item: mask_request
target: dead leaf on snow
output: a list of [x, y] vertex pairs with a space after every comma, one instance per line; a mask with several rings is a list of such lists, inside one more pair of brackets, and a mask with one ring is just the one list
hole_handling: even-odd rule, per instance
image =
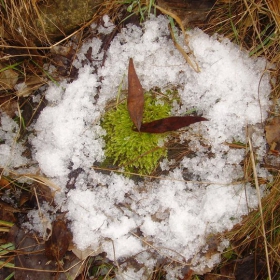
[[130, 117], [132, 121], [136, 127], [138, 131], [140, 131], [141, 123], [142, 123], [144, 104], [144, 98], [143, 89], [137, 75], [134, 67], [133, 60], [131, 57], [129, 61], [128, 76], [128, 92], [127, 105]]
[[162, 133], [170, 131], [174, 131], [181, 128], [197, 122], [205, 121], [209, 121], [206, 118], [197, 116], [172, 116], [174, 117], [170, 117], [161, 119], [146, 123], [143, 123], [140, 128], [140, 132], [157, 133]]

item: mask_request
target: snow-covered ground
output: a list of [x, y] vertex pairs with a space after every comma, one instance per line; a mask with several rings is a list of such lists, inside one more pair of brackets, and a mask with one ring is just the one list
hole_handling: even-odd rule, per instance
[[[257, 207], [256, 190], [248, 183], [241, 183], [244, 174], [241, 164], [246, 150], [229, 148], [226, 143], [239, 142], [246, 143], [247, 128], [252, 127], [252, 142], [260, 163], [265, 153], [265, 141], [263, 129], [258, 125], [265, 120], [269, 106], [270, 78], [266, 72], [267, 60], [251, 58], [228, 40], [218, 36], [210, 37], [198, 29], [189, 31], [189, 46], [202, 72], [197, 73], [188, 65], [171, 40], [166, 16], [158, 16], [146, 21], [142, 28], [129, 24], [113, 40], [107, 54], [104, 66], [100, 66], [104, 55], [100, 39], [95, 38], [83, 45], [74, 64], [79, 70], [78, 79], [70, 83], [65, 81], [58, 85], [50, 85], [44, 94], [49, 102], [34, 125], [35, 135], [29, 139], [33, 148], [33, 161], [37, 162], [42, 173], [53, 181], [61, 189], [56, 194], [56, 203], [70, 220], [75, 244], [81, 250], [90, 249], [93, 253], [106, 252], [109, 259], [116, 261], [131, 257], [135, 258], [141, 268], [138, 272], [131, 267], [124, 271], [126, 264], [120, 265], [122, 277], [129, 279], [144, 279], [160, 257], [177, 261], [176, 266], [166, 266], [169, 279], [179, 276], [181, 267], [188, 264], [196, 273], [201, 273], [220, 261], [220, 252], [229, 245], [227, 240], [221, 240], [217, 252], [207, 253], [211, 248], [211, 238], [214, 234], [231, 228], [251, 209]], [[117, 97], [119, 84], [124, 81], [123, 88], [127, 87], [127, 70], [129, 57], [132, 57], [140, 81], [145, 91], [158, 86], [163, 90], [177, 86], [182, 104], [173, 104], [172, 115], [183, 115], [190, 109], [194, 108], [210, 121], [195, 124], [181, 132], [180, 137], [182, 142], [189, 141], [189, 149], [193, 151], [193, 157], [185, 156], [175, 170], [170, 170], [167, 176], [154, 180], [148, 179], [138, 182], [118, 174], [106, 175], [92, 168], [93, 164], [104, 161], [104, 144], [103, 136], [106, 132], [101, 128], [100, 123], [107, 102]], [[6, 141], [0, 148], [0, 165], [12, 170], [16, 163], [27, 163], [22, 157], [20, 145], [12, 142], [14, 135], [8, 126], [17, 126], [2, 113], [0, 137]], [[78, 168], [82, 171], [74, 183], [75, 189], [68, 190], [70, 172]], [[106, 27], [98, 28], [100, 32], [112, 32], [113, 25], [105, 18]], [[30, 212], [35, 229], [40, 220], [36, 210]], [[169, 170], [169, 163], [166, 158], [160, 165], [163, 170]], [[258, 167], [259, 176], [268, 177], [266, 171]], [[88, 61], [85, 54], [91, 48], [92, 63]], [[192, 177], [186, 181], [185, 173]], [[19, 159], [12, 157], [14, 151]], [[178, 39], [183, 44], [182, 36]]]

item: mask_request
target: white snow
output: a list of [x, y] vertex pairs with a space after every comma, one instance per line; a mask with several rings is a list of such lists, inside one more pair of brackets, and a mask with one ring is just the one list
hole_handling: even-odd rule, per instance
[[104, 15], [103, 18], [103, 25], [98, 26], [97, 30], [98, 30], [99, 33], [108, 34], [110, 34], [113, 30], [115, 27], [115, 25], [111, 22], [109, 17], [108, 15]]
[[[163, 15], [145, 22], [142, 28], [130, 24], [116, 36], [106, 54], [105, 65], [101, 66], [104, 53], [100, 49], [101, 41], [95, 38], [90, 42], [84, 44], [74, 64], [79, 70], [79, 78], [71, 83], [63, 82], [58, 86], [52, 85], [44, 92], [49, 104], [41, 113], [35, 125], [36, 136], [30, 140], [33, 146], [33, 156], [37, 161], [43, 174], [56, 182], [62, 191], [56, 195], [56, 203], [67, 213], [76, 246], [82, 250], [91, 249], [97, 252], [104, 251], [113, 262], [133, 257], [147, 268], [138, 271], [121, 265], [122, 275], [128, 279], [145, 279], [147, 271], [152, 270], [157, 258], [165, 257], [188, 263], [196, 273], [201, 273], [206, 269], [213, 267], [220, 259], [219, 252], [206, 258], [202, 253], [208, 250], [209, 237], [218, 232], [232, 228], [251, 209], [257, 207], [257, 199], [255, 191], [249, 184], [242, 183], [243, 173], [241, 163], [245, 154], [245, 149], [231, 149], [226, 143], [237, 141], [246, 143], [246, 126], [254, 126], [252, 138], [253, 144], [260, 161], [265, 152], [265, 142], [263, 130], [256, 125], [265, 120], [269, 106], [269, 97], [270, 91], [269, 74], [265, 73], [268, 61], [248, 57], [248, 53], [241, 51], [238, 47], [227, 40], [217, 36], [210, 37], [198, 29], [189, 31], [189, 45], [201, 70], [198, 74], [190, 67], [175, 47], [169, 36], [168, 21]], [[193, 150], [194, 157], [185, 156], [176, 169], [169, 171], [168, 175], [157, 180], [146, 179], [141, 183], [117, 174], [104, 174], [91, 168], [97, 162], [104, 160], [104, 143], [102, 136], [106, 133], [100, 126], [100, 120], [104, 112], [106, 103], [117, 96], [118, 87], [123, 80], [126, 88], [128, 61], [133, 56], [135, 67], [144, 90], [159, 87], [163, 90], [174, 86], [178, 88], [182, 104], [173, 108], [173, 114], [182, 115], [194, 108], [210, 121], [195, 124], [179, 133], [181, 141], [189, 141], [189, 149]], [[72, 170], [80, 170], [73, 189], [67, 190], [68, 176]], [[176, 279], [184, 265], [178, 262], [176, 270], [166, 265], [169, 279]], [[105, 16], [104, 25], [99, 31], [104, 33], [113, 31], [113, 26]], [[10, 155], [9, 146], [11, 142], [7, 140], [1, 147], [1, 156]], [[92, 47], [92, 63], [88, 62], [83, 54]], [[160, 167], [164, 170], [169, 170], [169, 166], [175, 163], [164, 160]], [[229, 244], [223, 240], [218, 250], [222, 250]], [[267, 172], [258, 168], [263, 176], [268, 176]]]
[[28, 160], [21, 155], [24, 153], [25, 149], [22, 143], [17, 143], [19, 125], [0, 109], [0, 162], [0, 166], [5, 167], [5, 169], [11, 169], [23, 167], [28, 163]]

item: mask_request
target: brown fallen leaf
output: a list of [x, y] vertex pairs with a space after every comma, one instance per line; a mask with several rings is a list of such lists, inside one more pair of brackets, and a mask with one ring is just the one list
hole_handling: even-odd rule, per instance
[[25, 80], [25, 82], [15, 85], [16, 93], [17, 96], [20, 97], [24, 97], [28, 96], [35, 91], [40, 87], [45, 84], [46, 84], [46, 79], [38, 76], [31, 76]]
[[[8, 95], [2, 94], [4, 95], [0, 95], [0, 104], [1, 110], [7, 114], [10, 118], [13, 118], [17, 116], [16, 114], [18, 110], [18, 102], [16, 97], [14, 96]], [[0, 82], [0, 91], [1, 89], [1, 80]]]
[[58, 261], [62, 259], [67, 251], [71, 241], [72, 241], [72, 234], [63, 220], [57, 220], [53, 222], [52, 227], [52, 233], [50, 237], [45, 243], [45, 254], [47, 257], [49, 259]]
[[[7, 203], [1, 200], [0, 201], [0, 220], [5, 221], [12, 222], [10, 223], [15, 223], [17, 220], [15, 213], [21, 212], [20, 210], [13, 207]], [[3, 233], [4, 231], [4, 225], [3, 228]]]
[[[33, 232], [26, 232], [26, 230], [20, 229], [15, 224], [9, 232], [8, 241], [9, 242], [13, 243], [17, 250], [11, 252], [12, 264], [14, 259], [14, 266], [19, 269], [10, 269], [12, 270], [8, 275], [13, 272], [15, 276], [11, 279], [18, 280], [26, 279], [31, 280], [55, 280], [78, 279], [83, 279], [77, 276], [83, 271], [83, 266], [78, 258], [71, 252], [67, 252], [65, 258], [63, 258], [63, 262], [58, 262], [56, 258], [55, 261], [51, 261], [45, 256], [44, 247], [44, 242]], [[0, 279], [3, 279], [2, 275], [9, 269], [3, 267], [0, 271], [1, 276]]]
[[[2, 70], [0, 73], [0, 90], [10, 90], [14, 87], [18, 80], [19, 74], [15, 71], [12, 69], [7, 67], [7, 66], [0, 64], [0, 69]], [[7, 69], [5, 70], [3, 72], [3, 69]]]
[[265, 126], [266, 135], [267, 143], [271, 146], [274, 142], [279, 143], [280, 143], [280, 117], [274, 117], [271, 122]]
[[127, 105], [129, 114], [132, 121], [136, 127], [139, 132], [140, 130], [143, 116], [144, 100], [144, 96], [143, 89], [137, 75], [134, 67], [133, 60], [132, 58], [129, 59], [128, 76], [128, 92]]
[[202, 121], [209, 121], [206, 118], [197, 116], [173, 116], [171, 117], [165, 118], [146, 123], [143, 123], [140, 128], [140, 132], [157, 133], [162, 133], [170, 131], [174, 131], [183, 127], [188, 126], [191, 124]]

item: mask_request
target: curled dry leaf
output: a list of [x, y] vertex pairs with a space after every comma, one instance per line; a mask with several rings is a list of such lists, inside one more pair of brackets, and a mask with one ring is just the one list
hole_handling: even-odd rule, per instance
[[174, 116], [166, 118], [165, 118], [146, 123], [141, 124], [140, 132], [157, 133], [162, 133], [170, 131], [174, 131], [181, 128], [197, 122], [205, 121], [209, 121], [206, 118], [197, 116]]
[[143, 115], [144, 102], [144, 98], [143, 89], [136, 73], [133, 62], [132, 58], [131, 57], [129, 61], [128, 76], [128, 92], [127, 105], [129, 114], [132, 121], [136, 127], [138, 131], [140, 131]]

